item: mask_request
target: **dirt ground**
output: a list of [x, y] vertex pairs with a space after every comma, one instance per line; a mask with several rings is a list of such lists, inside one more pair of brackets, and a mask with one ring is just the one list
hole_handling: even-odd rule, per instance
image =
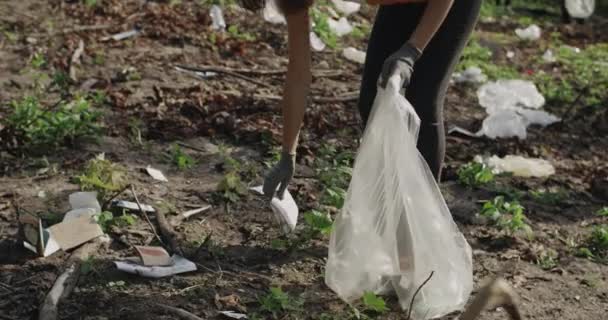
[[[221, 166], [224, 149], [241, 162], [256, 165], [260, 173], [249, 185], [260, 183], [269, 147], [277, 143], [280, 133], [280, 109], [276, 98], [281, 93], [283, 73], [264, 74], [264, 70], [277, 71], [286, 67], [285, 28], [265, 23], [262, 17], [232, 6], [225, 12], [227, 23], [254, 35], [256, 40], [245, 39], [235, 32], [222, 34], [210, 29], [209, 6], [197, 1], [155, 1], [107, 0], [92, 8], [79, 1], [0, 0], [0, 59], [0, 118], [8, 113], [10, 101], [22, 98], [32, 87], [32, 76], [24, 71], [36, 52], [46, 55], [49, 69], [66, 70], [81, 39], [85, 48], [70, 91], [102, 90], [109, 99], [103, 107], [105, 133], [98, 143], [80, 145], [47, 156], [43, 166], [39, 158], [15, 157], [0, 150], [0, 319], [33, 319], [70, 253], [61, 253], [38, 259], [17, 241], [16, 205], [33, 212], [67, 212], [67, 195], [79, 189], [72, 179], [89, 159], [100, 153], [125, 167], [142, 203], [172, 203], [175, 213], [210, 204], [213, 208], [180, 224], [177, 228], [186, 256], [199, 265], [197, 271], [154, 280], [118, 272], [111, 261], [133, 255], [130, 245], [155, 243], [150, 230], [141, 219], [133, 226], [109, 232], [113, 241], [97, 253], [91, 270], [81, 276], [74, 291], [60, 306], [59, 319], [170, 319], [176, 317], [157, 308], [156, 303], [179, 307], [206, 319], [221, 319], [217, 311], [228, 310], [250, 313], [260, 311], [259, 299], [273, 286], [304, 299], [303, 311], [282, 315], [284, 319], [347, 319], [352, 310], [326, 287], [323, 278], [328, 238], [318, 238], [292, 252], [276, 249], [272, 241], [281, 237], [268, 206], [251, 194], [232, 204], [218, 200], [216, 189], [223, 176]], [[575, 256], [577, 245], [584, 242], [591, 226], [604, 221], [593, 213], [608, 204], [605, 180], [608, 176], [608, 113], [579, 111], [571, 121], [542, 128], [531, 127], [526, 140], [509, 139], [495, 140], [448, 135], [447, 156], [441, 187], [452, 214], [474, 250], [474, 275], [476, 286], [489, 277], [501, 275], [518, 291], [526, 319], [603, 319], [608, 309], [608, 266], [603, 262]], [[357, 91], [362, 67], [343, 59], [339, 49], [314, 53], [313, 102], [308, 109], [299, 150], [299, 168], [291, 189], [302, 212], [317, 207], [323, 188], [318, 182], [313, 164], [316, 152], [326, 143], [342, 150], [355, 150], [360, 132], [355, 100], [339, 101]], [[499, 177], [497, 184], [507, 190], [561, 189], [569, 195], [555, 203], [542, 203], [526, 195], [521, 199], [534, 234], [533, 239], [509, 236], [493, 227], [479, 224], [474, 219], [482, 200], [491, 199], [497, 192], [484, 187], [471, 189], [458, 183], [457, 169], [478, 154], [517, 155], [546, 158], [556, 166], [556, 174], [546, 179]], [[486, 114], [477, 103], [474, 88], [452, 85], [446, 101], [446, 127], [458, 126], [475, 132]], [[556, 21], [545, 34], [561, 30], [563, 43], [581, 46], [608, 41], [608, 23], [600, 16], [584, 25], [563, 26]], [[260, 81], [261, 85], [223, 74], [203, 79], [175, 69], [176, 65], [229, 67]], [[188, 171], [178, 170], [160, 157], [178, 139], [198, 164]], [[481, 21], [476, 29], [481, 36], [489, 32], [512, 32], [514, 25], [502, 22]], [[169, 183], [156, 182], [141, 170], [150, 164], [166, 173]], [[373, 316], [378, 319], [405, 319], [395, 300], [388, 299], [391, 312]], [[118, 42], [101, 38], [137, 27], [142, 33]], [[544, 269], [537, 263], [546, 250], [557, 251], [556, 265]], [[515, 43], [510, 49], [519, 55], [542, 54], [535, 46]], [[47, 89], [42, 102], [50, 106], [62, 97], [58, 89]], [[135, 147], [131, 135], [135, 120], [146, 146]], [[501, 309], [485, 313], [482, 319], [507, 319]], [[563, 116], [569, 105], [549, 105], [544, 108]], [[350, 19], [372, 21], [371, 7]], [[364, 48], [364, 40], [346, 39], [343, 44]], [[505, 48], [497, 48], [497, 59], [504, 59]], [[210, 235], [214, 246], [199, 246]], [[128, 191], [120, 196], [131, 201]]]

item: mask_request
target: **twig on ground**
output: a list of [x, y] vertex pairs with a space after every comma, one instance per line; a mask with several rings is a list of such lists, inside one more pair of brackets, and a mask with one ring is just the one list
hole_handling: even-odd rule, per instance
[[408, 315], [406, 319], [409, 320], [411, 319], [412, 310], [415, 299], [418, 294], [423, 287], [430, 281], [434, 274], [434, 271], [432, 271], [428, 277], [417, 289], [412, 297], [411, 301], [410, 302], [408, 311]]
[[77, 81], [76, 72], [76, 64], [80, 64], [80, 58], [84, 51], [84, 41], [81, 39], [79, 42], [77, 49], [75, 49], [70, 61], [69, 70], [69, 76], [71, 80], [75, 82]]
[[131, 188], [131, 184], [128, 184], [122, 189], [113, 194], [111, 197], [102, 204], [102, 210], [105, 210], [114, 199], [121, 194], [126, 190], [129, 188]]
[[[272, 70], [249, 69], [243, 68], [232, 68], [217, 66], [193, 66], [177, 65], [176, 67], [183, 69], [192, 71], [197, 72], [214, 72], [219, 73], [226, 72], [246, 74], [255, 75], [267, 76], [278, 75], [282, 75], [286, 73], [286, 69]], [[332, 77], [341, 76], [345, 74], [343, 71], [335, 70], [311, 70], [313, 77]]]
[[142, 206], [138, 198], [133, 185], [130, 185], [131, 191], [134, 198], [137, 204], [141, 214], [142, 214], [147, 222], [153, 233], [157, 239], [161, 244], [162, 245], [166, 247], [166, 245], [156, 231], [156, 230], [146, 213], [142, 208]]
[[160, 307], [160, 308], [173, 314], [183, 319], [194, 320], [203, 320], [203, 319], [183, 309], [170, 306], [158, 303], [156, 303], [156, 306]]
[[164, 213], [160, 210], [156, 210], [155, 212], [158, 225], [161, 233], [165, 239], [169, 244], [170, 249], [174, 253], [178, 253], [182, 256], [184, 256], [183, 252], [179, 245], [177, 241], [177, 234], [172, 227], [168, 222]]
[[[358, 92], [349, 92], [342, 95], [334, 97], [330, 97], [312, 96], [310, 101], [317, 103], [330, 103], [345, 102], [356, 101], [358, 98]], [[251, 98], [262, 100], [281, 101], [282, 97], [277, 95], [263, 94], [253, 94]], [[235, 91], [221, 91], [218, 93], [222, 94], [240, 97], [247, 96], [241, 92]]]
[[0, 282], [0, 288], [2, 288], [11, 292], [15, 290], [12, 286], [9, 285], [2, 282]]
[[263, 87], [269, 88], [273, 88], [273, 86], [267, 83], [259, 81], [250, 77], [234, 72], [221, 68], [214, 68], [213, 70], [201, 71], [202, 69], [185, 66], [175, 66], [179, 71], [184, 70], [192, 72], [212, 72], [219, 73], [234, 77]]
[[93, 25], [77, 26], [70, 28], [66, 28], [60, 31], [61, 32], [57, 32], [54, 34], [64, 34], [76, 32], [89, 31], [94, 31], [108, 29], [114, 26], [112, 25], [105, 24], [103, 25]]
[[75, 250], [68, 260], [67, 267], [63, 273], [57, 278], [51, 289], [48, 293], [40, 309], [38, 320], [53, 320], [57, 319], [58, 311], [58, 304], [69, 296], [73, 290], [78, 280], [80, 273], [80, 267], [82, 262], [91, 256], [102, 246], [103, 242], [99, 237], [83, 245], [79, 248]]
[[203, 153], [206, 153], [209, 152], [203, 149], [186, 144], [182, 142], [176, 142], [176, 144], [182, 147], [186, 148]]
[[172, 226], [176, 226], [180, 224], [185, 220], [189, 218], [194, 215], [204, 212], [210, 209], [212, 205], [207, 205], [207, 206], [196, 209], [190, 210], [182, 213], [171, 219], [171, 224]]

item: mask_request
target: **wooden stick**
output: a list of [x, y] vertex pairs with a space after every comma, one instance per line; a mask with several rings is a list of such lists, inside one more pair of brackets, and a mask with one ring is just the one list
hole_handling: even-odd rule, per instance
[[192, 320], [203, 320], [203, 319], [183, 309], [170, 306], [158, 303], [156, 303], [156, 306], [160, 307], [160, 308], [177, 316], [183, 319]]
[[209, 210], [211, 207], [211, 205], [207, 205], [207, 206], [192, 210], [187, 211], [180, 214], [171, 220], [171, 224], [172, 226], [176, 226], [178, 225], [185, 220], [196, 214]]
[[409, 307], [408, 312], [407, 320], [410, 320], [412, 312], [414, 301], [416, 297], [422, 288], [430, 281], [434, 274], [434, 271], [432, 271], [428, 277], [417, 289], [411, 299]]
[[58, 308], [59, 303], [70, 295], [77, 283], [80, 272], [80, 267], [82, 262], [94, 254], [103, 244], [102, 239], [98, 238], [83, 245], [79, 248], [75, 250], [68, 260], [68, 266], [65, 270], [56, 280], [53, 286], [47, 295], [40, 309], [38, 320], [57, 320]]
[[[286, 69], [272, 70], [247, 69], [245, 68], [232, 68], [217, 66], [211, 66], [205, 65], [201, 66], [197, 66], [175, 65], [179, 68], [196, 72], [218, 72], [216, 73], [228, 72], [245, 74], [256, 75], [269, 76], [278, 75], [282, 75], [286, 73]], [[332, 77], [341, 76], [345, 74], [343, 71], [333, 70], [311, 70], [313, 77]]]
[[186, 70], [192, 72], [212, 72], [219, 73], [234, 77], [239, 79], [244, 80], [257, 85], [260, 86], [268, 88], [274, 88], [273, 86], [265, 82], [262, 82], [244, 75], [224, 69], [220, 68], [217, 68], [212, 70], [204, 71], [199, 71], [201, 70], [197, 68], [193, 68], [186, 66], [177, 66], [178, 70]]
[[166, 247], [166, 245], [156, 231], [155, 228], [146, 213], [142, 208], [141, 204], [139, 201], [137, 196], [133, 185], [131, 185], [131, 191], [134, 198], [137, 204], [141, 214], [142, 214], [147, 222], [153, 233], [162, 246]]
[[508, 314], [510, 319], [515, 320], [522, 320], [523, 318], [519, 309], [519, 299], [517, 295], [509, 285], [502, 279], [494, 279], [487, 285], [483, 287], [475, 297], [473, 301], [460, 317], [460, 320], [473, 320], [477, 319], [481, 312], [487, 309], [493, 309], [499, 307], [503, 307]]
[[72, 81], [77, 82], [76, 71], [76, 64], [80, 64], [80, 58], [82, 54], [84, 51], [84, 43], [82, 39], [79, 42], [79, 43], [77, 48], [72, 55], [69, 67], [69, 76]]
[[[349, 92], [340, 96], [332, 97], [311, 96], [312, 102], [319, 103], [332, 103], [345, 102], [356, 101], [358, 98], [358, 92]], [[262, 100], [281, 101], [282, 97], [277, 95], [259, 94], [254, 94], [251, 96], [255, 99]], [[242, 93], [237, 91], [221, 91], [218, 93], [232, 96], [241, 97], [246, 96]]]
[[184, 256], [183, 252], [179, 246], [177, 239], [178, 235], [173, 229], [171, 225], [168, 222], [164, 214], [160, 209], [155, 211], [157, 221], [162, 235], [169, 244], [170, 249], [174, 253], [178, 253], [183, 256]]

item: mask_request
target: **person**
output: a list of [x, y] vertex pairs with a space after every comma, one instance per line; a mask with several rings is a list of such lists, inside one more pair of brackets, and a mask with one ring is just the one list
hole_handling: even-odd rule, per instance
[[[418, 148], [428, 164], [436, 179], [440, 178], [445, 152], [445, 137], [443, 119], [443, 106], [450, 78], [478, 18], [482, 0], [368, 0], [368, 4], [379, 5], [368, 44], [358, 103], [358, 109], [365, 127], [379, 86], [385, 87], [389, 78], [394, 75], [399, 75], [408, 100], [414, 107], [421, 121], [418, 144]], [[286, 16], [288, 36], [288, 66], [282, 101], [283, 123], [282, 151], [280, 159], [266, 175], [263, 190], [265, 195], [271, 199], [275, 195], [281, 199], [295, 172], [296, 149], [310, 89], [311, 77], [310, 22], [308, 10], [313, 0], [276, 0], [279, 7]], [[241, 0], [245, 2], [254, 2], [257, 0]]]

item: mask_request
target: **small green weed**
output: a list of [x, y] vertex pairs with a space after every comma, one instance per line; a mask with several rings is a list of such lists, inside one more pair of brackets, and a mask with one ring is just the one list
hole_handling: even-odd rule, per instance
[[364, 308], [365, 311], [369, 311], [377, 313], [383, 313], [389, 310], [384, 299], [383, 299], [372, 292], [365, 292], [363, 296], [363, 300], [362, 300]]
[[222, 168], [225, 173], [223, 178], [218, 185], [218, 190], [221, 192], [222, 198], [230, 202], [236, 202], [243, 196], [247, 194], [247, 185], [242, 181], [241, 174], [243, 170], [243, 164], [238, 160], [232, 157], [224, 147], [220, 147], [220, 151], [222, 158]]
[[184, 152], [181, 147], [177, 144], [173, 144], [166, 156], [167, 159], [180, 170], [185, 170], [190, 169], [197, 164], [196, 160]]
[[604, 207], [600, 209], [596, 212], [596, 215], [604, 217], [608, 217], [608, 207]]
[[83, 173], [75, 178], [76, 183], [78, 183], [83, 191], [98, 191], [98, 197], [102, 202], [110, 194], [124, 189], [128, 184], [127, 172], [125, 168], [106, 159], [101, 155], [89, 161]]
[[588, 248], [592, 252], [594, 256], [600, 257], [604, 257], [608, 256], [608, 225], [600, 225], [594, 227], [590, 236], [587, 241]]
[[240, 30], [239, 29], [237, 25], [230, 25], [227, 30], [228, 32], [233, 38], [244, 41], [255, 41], [256, 39], [255, 35], [252, 34], [248, 32], [244, 32]]
[[321, 201], [324, 205], [332, 206], [339, 209], [343, 206], [346, 195], [346, 191], [352, 175], [353, 154], [349, 152], [344, 152], [338, 153], [334, 146], [329, 145], [325, 145], [320, 148], [318, 156], [316, 160], [317, 172], [319, 180], [323, 185], [324, 191]]
[[304, 217], [307, 227], [315, 234], [319, 234], [327, 236], [332, 232], [333, 226], [333, 222], [329, 214], [325, 214], [315, 210], [305, 213]]
[[98, 6], [98, 0], [84, 0], [85, 5], [89, 8], [93, 8]]
[[137, 216], [131, 214], [123, 213], [122, 215], [115, 217], [112, 213], [108, 211], [104, 211], [97, 215], [96, 218], [97, 222], [106, 233], [112, 226], [120, 227], [124, 227], [131, 226], [135, 224], [137, 220]]
[[566, 191], [560, 189], [556, 191], [542, 190], [530, 191], [530, 195], [532, 199], [542, 204], [549, 205], [558, 205], [567, 198], [568, 194]]
[[470, 67], [479, 67], [487, 76], [489, 80], [505, 79], [503, 78], [509, 79], [518, 77], [518, 72], [513, 67], [509, 66], [500, 65], [493, 61], [492, 60], [492, 54], [491, 50], [483, 46], [474, 38], [468, 43], [464, 50], [456, 71], [460, 72], [465, 70]]
[[529, 233], [531, 230], [530, 226], [525, 222], [526, 218], [524, 214], [524, 207], [522, 206], [516, 201], [509, 202], [504, 200], [504, 196], [496, 196], [493, 200], [485, 202], [479, 215], [494, 223], [498, 228], [505, 230], [510, 233], [514, 233], [520, 230]]
[[494, 181], [494, 175], [491, 169], [486, 166], [485, 164], [477, 162], [471, 162], [462, 166], [457, 172], [460, 183], [467, 186], [472, 187], [478, 187], [482, 185]]
[[30, 62], [30, 63], [33, 68], [40, 69], [44, 68], [47, 64], [47, 63], [46, 59], [42, 53], [35, 53], [32, 58]]
[[288, 312], [301, 312], [304, 301], [298, 298], [291, 297], [289, 294], [285, 293], [282, 289], [277, 287], [269, 288], [269, 293], [261, 298], [259, 301], [262, 311], [270, 313], [275, 320], [282, 314]]
[[545, 270], [549, 270], [555, 268], [557, 265], [558, 258], [558, 254], [555, 250], [551, 249], [547, 249], [549, 250], [543, 250], [539, 255], [536, 262], [541, 268]]
[[87, 138], [97, 138], [102, 130], [97, 123], [100, 119], [101, 113], [91, 110], [90, 102], [83, 98], [79, 98], [69, 103], [62, 102], [57, 105], [56, 110], [48, 110], [42, 107], [36, 98], [30, 96], [18, 101], [12, 101], [12, 111], [7, 118], [0, 121], [12, 134], [20, 149], [24, 152], [43, 153], [53, 151], [64, 145], [73, 145], [76, 140]]
[[337, 48], [338, 44], [338, 39], [337, 35], [333, 33], [329, 26], [328, 20], [329, 16], [325, 12], [321, 11], [317, 6], [311, 9], [312, 20], [314, 21], [314, 25], [313, 30], [325, 44], [329, 47], [333, 49]]

